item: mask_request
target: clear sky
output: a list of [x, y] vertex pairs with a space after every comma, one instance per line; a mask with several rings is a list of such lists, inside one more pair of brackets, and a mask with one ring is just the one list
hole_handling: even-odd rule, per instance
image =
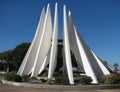
[[46, 8], [48, 3], [50, 3], [52, 17], [54, 14], [54, 6], [56, 1], [58, 3], [59, 17], [59, 38], [62, 38], [62, 20], [63, 15], [62, 12], [63, 6], [65, 3], [68, 13], [68, 10], [70, 10], [72, 14], [74, 22], [77, 28], [85, 41], [88, 45], [102, 60], [106, 60], [110, 64], [118, 63], [120, 66], [120, 0], [0, 0], [0, 52], [1, 52], [15, 48], [15, 46], [23, 42], [31, 42], [34, 36], [42, 9], [44, 7]]

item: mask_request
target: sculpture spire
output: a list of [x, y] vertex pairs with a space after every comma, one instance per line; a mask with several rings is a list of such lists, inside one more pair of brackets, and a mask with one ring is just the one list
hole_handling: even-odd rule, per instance
[[[53, 77], [53, 73], [55, 69], [57, 61], [57, 54], [58, 36], [58, 6], [57, 2], [55, 6], [54, 21], [53, 28], [52, 26], [52, 22], [50, 9], [50, 5], [48, 4], [46, 13], [44, 8], [43, 7], [39, 23], [37, 28], [36, 33], [30, 46], [27, 52], [19, 69], [18, 72], [19, 75], [29, 75], [37, 77], [47, 66], [49, 63], [48, 74], [48, 80], [52, 78]], [[91, 77], [93, 81], [91, 82], [95, 84], [98, 83], [98, 79], [102, 76], [106, 75], [110, 73], [108, 69], [97, 56], [87, 45], [81, 36], [78, 32], [75, 25], [73, 21], [71, 12], [69, 10], [68, 19], [68, 25], [67, 22], [67, 18], [66, 7], [64, 4], [63, 9], [63, 55], [64, 59], [63, 63], [65, 63], [66, 71], [68, 75], [69, 82], [70, 84], [74, 84], [73, 67], [72, 68], [71, 50], [74, 55], [78, 66], [78, 67], [80, 70], [79, 76], [80, 74], [81, 76], [83, 72], [86, 75]]]

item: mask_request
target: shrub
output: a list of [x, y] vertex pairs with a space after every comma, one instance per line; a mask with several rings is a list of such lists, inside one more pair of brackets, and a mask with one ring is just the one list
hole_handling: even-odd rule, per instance
[[91, 77], [87, 76], [81, 76], [80, 80], [79, 81], [80, 84], [87, 85], [91, 83], [92, 81]]
[[30, 78], [29, 75], [24, 75], [22, 76], [23, 80], [23, 81], [28, 82], [29, 82]]
[[9, 72], [9, 73], [5, 75], [5, 79], [9, 81], [21, 82], [22, 81], [22, 77], [16, 74], [16, 72], [12, 71], [14, 72]]
[[32, 82], [30, 81], [39, 80], [35, 77], [31, 77], [29, 81]]
[[111, 74], [106, 76], [105, 77], [105, 84], [119, 84], [120, 82], [120, 75], [118, 74]]
[[60, 76], [55, 78], [55, 83], [61, 85], [68, 85], [69, 83], [69, 81], [67, 77], [64, 77]]
[[103, 84], [105, 81], [105, 76], [103, 76], [99, 79], [99, 83]]

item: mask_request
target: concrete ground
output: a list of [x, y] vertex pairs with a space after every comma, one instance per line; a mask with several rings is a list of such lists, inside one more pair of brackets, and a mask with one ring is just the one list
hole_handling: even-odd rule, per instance
[[0, 83], [0, 92], [120, 92], [120, 89], [116, 89], [110, 90], [112, 89], [108, 90], [54, 90], [44, 89], [30, 88], [18, 87], [14, 86], [6, 85]]
[[[23, 87], [19, 87], [7, 85], [5, 85], [0, 82], [0, 92], [120, 92], [120, 89], [110, 89], [106, 90], [108, 89], [104, 90], [55, 90], [43, 89], [33, 88], [29, 88], [25, 87], [27, 88]], [[1, 81], [1, 77], [0, 75], [0, 79]]]

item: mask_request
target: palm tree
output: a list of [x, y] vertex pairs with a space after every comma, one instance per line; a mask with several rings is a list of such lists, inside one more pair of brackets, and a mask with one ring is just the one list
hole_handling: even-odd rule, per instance
[[112, 66], [114, 66], [114, 70], [117, 71], [119, 66], [117, 63], [113, 63], [115, 64]]

